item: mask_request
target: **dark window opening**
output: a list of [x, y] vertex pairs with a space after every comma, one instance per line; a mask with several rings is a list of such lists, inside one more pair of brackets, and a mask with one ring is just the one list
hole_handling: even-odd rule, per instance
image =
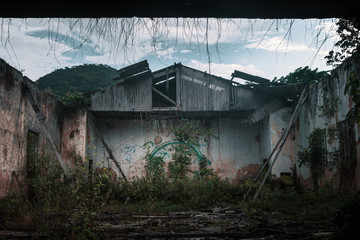
[[356, 153], [356, 140], [355, 136], [354, 125], [349, 123], [349, 121], [345, 120], [338, 123], [337, 127], [338, 129], [339, 148], [338, 155], [338, 160], [337, 167], [340, 177], [340, 184], [338, 190], [339, 191], [350, 189], [356, 181], [355, 181], [355, 171], [357, 162]]
[[328, 167], [328, 156], [327, 143], [326, 132], [325, 132], [321, 134], [321, 139], [320, 137], [321, 145], [321, 159], [323, 170], [327, 165]]
[[349, 123], [347, 120], [338, 123], [339, 139], [339, 156], [341, 160], [350, 161], [354, 161], [355, 158], [356, 160], [356, 147], [355, 136], [354, 125]]
[[29, 130], [28, 129], [27, 140], [27, 152], [32, 151], [36, 151], [37, 153], [38, 149], [39, 137], [39, 133]]
[[31, 178], [35, 177], [36, 170], [35, 167], [39, 148], [39, 133], [34, 132], [29, 130], [27, 136], [27, 142], [26, 155], [27, 163], [26, 161], [27, 178]]
[[356, 141], [354, 127], [355, 126], [346, 120], [338, 123], [339, 151], [339, 161], [338, 166], [340, 174], [340, 182], [339, 191], [342, 187], [342, 185], [350, 185], [353, 180], [354, 180], [355, 176], [355, 172], [357, 160], [356, 155]]
[[152, 106], [155, 107], [176, 107], [176, 72], [173, 72], [169, 74], [163, 74], [165, 75], [153, 79], [153, 83]]

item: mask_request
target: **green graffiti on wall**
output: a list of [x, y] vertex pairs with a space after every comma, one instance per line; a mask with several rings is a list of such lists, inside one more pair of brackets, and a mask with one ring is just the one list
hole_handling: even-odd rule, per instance
[[[194, 151], [197, 157], [195, 161], [197, 161], [202, 158], [205, 157], [199, 149], [193, 145], [187, 143], [174, 141], [168, 141], [159, 145], [153, 149], [153, 150], [150, 154], [150, 159], [156, 156], [156, 154], [160, 153], [161, 151], [162, 150], [169, 146], [174, 145], [185, 145], [189, 147], [190, 149]], [[211, 165], [211, 163], [208, 159], [208, 165]]]

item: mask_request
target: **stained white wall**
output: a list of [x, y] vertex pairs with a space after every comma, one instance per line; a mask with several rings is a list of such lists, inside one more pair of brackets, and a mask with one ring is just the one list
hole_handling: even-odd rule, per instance
[[[281, 151], [276, 160], [272, 169], [272, 174], [274, 174], [278, 177], [283, 173], [288, 173], [292, 171], [290, 169], [295, 162], [296, 161], [295, 156], [295, 134], [294, 129], [292, 129], [283, 147], [282, 147]], [[270, 128], [271, 150], [275, 147], [281, 137], [283, 133], [286, 129], [293, 113], [293, 107], [287, 107], [279, 110], [275, 112], [270, 115]]]
[[[260, 150], [260, 123], [250, 125], [239, 126], [239, 119], [221, 118], [214, 118], [205, 120], [191, 120], [193, 124], [199, 128], [209, 128], [213, 130], [218, 139], [202, 136], [200, 143], [200, 150], [211, 162], [211, 168], [221, 177], [226, 178], [235, 179], [240, 169], [250, 164], [261, 164]], [[113, 150], [113, 153], [120, 163], [123, 171], [128, 178], [139, 177], [144, 174], [145, 156], [147, 151], [151, 151], [158, 146], [154, 142], [155, 136], [161, 136], [162, 143], [172, 140], [171, 129], [176, 124], [176, 120], [156, 120], [148, 121], [137, 119], [97, 119], [95, 124], [102, 134], [105, 140]], [[116, 170], [116, 168], [109, 158], [100, 140], [96, 138], [91, 138], [90, 149], [90, 157], [95, 160], [95, 167], [100, 166], [110, 167]], [[171, 161], [171, 154], [165, 156], [165, 161]], [[149, 149], [143, 146], [147, 142], [149, 142]], [[192, 167], [196, 169], [197, 163]]]

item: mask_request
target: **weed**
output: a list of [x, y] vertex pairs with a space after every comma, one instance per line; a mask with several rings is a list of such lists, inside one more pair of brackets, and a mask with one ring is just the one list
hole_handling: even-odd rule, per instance
[[[193, 147], [200, 148], [200, 136], [205, 135], [211, 137], [216, 138], [211, 129], [200, 129], [196, 127], [187, 119], [182, 119], [177, 126], [172, 129], [172, 132], [174, 136], [174, 140], [180, 143], [174, 146], [173, 149], [175, 152], [172, 157], [174, 159], [169, 164], [170, 177], [176, 181], [180, 178], [186, 178], [188, 173], [190, 172], [189, 167], [191, 163], [192, 158], [196, 155], [195, 151]], [[197, 174], [199, 178], [210, 176], [212, 173], [211, 169], [207, 169], [208, 159], [204, 156], [198, 156], [199, 162], [199, 172], [195, 174]]]
[[314, 191], [304, 191], [300, 193], [293, 187], [289, 187], [285, 189], [273, 189], [262, 194], [257, 200], [244, 203], [241, 207], [246, 212], [252, 214], [256, 214], [256, 212], [263, 211], [280, 212], [287, 215], [287, 218], [294, 218], [297, 220], [329, 220], [338, 209], [343, 205], [345, 197], [337, 194], [331, 186], [325, 184]]
[[28, 192], [27, 196], [9, 196], [7, 208], [7, 220], [11, 219], [15, 222], [22, 223], [28, 218], [30, 218], [30, 225], [37, 228], [37, 232], [47, 235], [50, 238], [54, 238], [60, 234], [51, 230], [70, 223], [69, 236], [61, 236], [73, 239], [97, 239], [98, 235], [94, 230], [92, 218], [94, 213], [104, 206], [107, 201], [109, 189], [109, 182], [107, 174], [100, 174], [94, 177], [91, 183], [86, 166], [78, 165], [68, 173], [72, 178], [64, 178], [64, 174], [59, 166], [52, 157], [32, 152], [28, 154], [28, 175], [27, 182]]
[[89, 107], [90, 101], [88, 97], [86, 96], [81, 92], [76, 92], [72, 93], [68, 92], [64, 97], [60, 98], [61, 108], [61, 116], [74, 114], [75, 113], [79, 110], [86, 111]]

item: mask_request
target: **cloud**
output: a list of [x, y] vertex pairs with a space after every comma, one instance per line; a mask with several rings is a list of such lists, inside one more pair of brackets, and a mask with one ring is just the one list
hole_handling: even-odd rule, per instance
[[153, 53], [153, 48], [147, 44], [145, 43], [144, 43], [135, 48], [136, 47], [129, 49], [124, 49], [121, 51], [117, 52], [117, 54], [114, 54], [115, 49], [113, 49], [109, 46], [103, 45], [105, 46], [99, 46], [102, 52], [101, 54], [97, 55], [88, 56], [84, 56], [85, 60], [91, 63], [100, 63], [105, 64], [112, 65], [117, 68], [120, 67], [120, 68], [130, 64], [132, 64], [139, 61], [144, 58], [149, 54]]
[[174, 48], [170, 47], [171, 48], [156, 50], [155, 53], [156, 54], [158, 58], [163, 58], [161, 59], [168, 60], [173, 59], [173, 55], [176, 51], [175, 52]]
[[195, 47], [207, 44], [211, 45], [227, 43], [241, 42], [248, 33], [248, 28], [252, 28], [255, 22], [247, 19], [219, 19], [211, 18], [207, 19], [203, 18], [177, 18], [163, 19], [155, 18], [150, 21], [142, 19], [145, 23], [145, 27], [142, 28], [143, 32], [141, 38], [145, 38], [149, 37], [153, 40], [158, 41], [156, 40], [173, 43], [182, 43], [191, 47]]
[[58, 68], [68, 66], [71, 61], [70, 57], [62, 55], [61, 52], [66, 52], [71, 50], [70, 46], [61, 45], [57, 46], [56, 52], [55, 50], [54, 52], [49, 43], [48, 39], [35, 37], [26, 33], [33, 31], [31, 25], [24, 28], [19, 27], [20, 22], [16, 18], [10, 26], [10, 35], [5, 37], [9, 37], [9, 42], [5, 44], [2, 42], [2, 46], [0, 49], [0, 56], [10, 64], [19, 70], [24, 71], [24, 75], [28, 76], [31, 80], [36, 80], [40, 77]]
[[[185, 55], [176, 55], [180, 53], [185, 54], [187, 59], [196, 59], [195, 54], [203, 55], [208, 49], [212, 53], [219, 50], [223, 59], [228, 61], [239, 62], [239, 53], [234, 54], [234, 46], [241, 50], [244, 43], [247, 48], [267, 51], [254, 51], [253, 55], [263, 59], [268, 52], [290, 52], [315, 54], [317, 50], [316, 46], [303, 44], [304, 34], [303, 30], [296, 41], [289, 42], [273, 34], [284, 34], [285, 28], [289, 25], [287, 21], [277, 24], [279, 20], [229, 19], [170, 19], [123, 18], [119, 19], [12, 19], [10, 24], [11, 40], [11, 45], [7, 44], [5, 48], [0, 46], [0, 57], [19, 69], [25, 69], [25, 74], [34, 80], [58, 68], [70, 67], [76, 64], [91, 63], [102, 63], [121, 67], [144, 59], [175, 60], [186, 62]], [[264, 76], [263, 72], [251, 64], [246, 65], [211, 63], [210, 68], [212, 73], [229, 79], [232, 72], [236, 69], [256, 75]], [[324, 29], [329, 32], [333, 31], [331, 24], [325, 21], [314, 21], [311, 29]], [[207, 71], [209, 67], [206, 62], [198, 61], [188, 62], [196, 65], [200, 69]], [[2, 44], [6, 41], [7, 28], [5, 19], [5, 27], [1, 35]], [[266, 69], [265, 63], [259, 61], [256, 65]], [[321, 51], [317, 54], [321, 56], [327, 55], [327, 51]], [[89, 26], [94, 28], [92, 34], [87, 30]], [[76, 46], [80, 44], [82, 46], [78, 52]], [[207, 42], [209, 49], [204, 48]], [[69, 26], [73, 26], [70, 30]], [[295, 38], [295, 34], [291, 35]]]
[[275, 32], [271, 31], [267, 34], [261, 37], [257, 37], [247, 41], [244, 47], [256, 50], [262, 50], [279, 53], [288, 53], [293, 52], [310, 54], [312, 56], [325, 57], [328, 53], [329, 49], [332, 49], [337, 36], [336, 31], [335, 19], [309, 19], [305, 21], [294, 21], [292, 27], [287, 30], [289, 32], [283, 34], [280, 36]]
[[[19, 70], [24, 70], [24, 74], [33, 80], [37, 80], [38, 78], [55, 70], [56, 69], [86, 63], [102, 63], [112, 65], [126, 65], [136, 62], [150, 54], [154, 54], [154, 48], [151, 44], [151, 40], [150, 36], [142, 37], [131, 39], [131, 43], [124, 48], [121, 42], [112, 42], [105, 38], [99, 39], [99, 36], [95, 34], [90, 36], [85, 40], [81, 29], [73, 29], [70, 33], [68, 25], [72, 23], [70, 19], [62, 19], [55, 23], [51, 23], [43, 19], [30, 19], [25, 21], [18, 19], [13, 19], [9, 25], [10, 30], [9, 43], [4, 44], [4, 39], [7, 39], [7, 32], [1, 32], [3, 47], [0, 47], [0, 57]], [[157, 53], [159, 57], [167, 59], [171, 58], [175, 52], [175, 48], [163, 49], [160, 46]], [[81, 19], [85, 23], [87, 19]]]
[[316, 49], [310, 47], [304, 44], [300, 43], [294, 43], [287, 40], [282, 37], [274, 36], [276, 37], [266, 37], [262, 40], [257, 39], [256, 41], [254, 40], [250, 43], [246, 44], [245, 47], [255, 49], [260, 49], [273, 52], [285, 52], [298, 51], [302, 52], [307, 51], [315, 51]]
[[[260, 70], [253, 65], [251, 64], [245, 65], [235, 64], [231, 64], [217, 63], [211, 62], [210, 65], [210, 71], [212, 75], [214, 75], [222, 77], [226, 79], [230, 79], [231, 78], [231, 74], [236, 70], [242, 71], [251, 74], [259, 76], [265, 76], [264, 72]], [[209, 64], [195, 60], [191, 60], [188, 64], [190, 66], [199, 70], [209, 72]]]
[[181, 50], [180, 53], [187, 54], [187, 53], [191, 53], [192, 51], [193, 50], [185, 49], [183, 50]]

